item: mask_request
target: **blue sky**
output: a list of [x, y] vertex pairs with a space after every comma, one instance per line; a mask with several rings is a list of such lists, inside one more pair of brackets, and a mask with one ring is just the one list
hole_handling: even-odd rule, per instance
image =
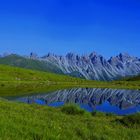
[[7, 52], [11, 52], [21, 54], [28, 54], [32, 51], [42, 55], [50, 52], [63, 55], [69, 52], [73, 52], [81, 54], [86, 54], [95, 51], [107, 57], [117, 54], [121, 52], [127, 52], [132, 55], [140, 56], [140, 4], [139, 0], [0, 0], [0, 53]]

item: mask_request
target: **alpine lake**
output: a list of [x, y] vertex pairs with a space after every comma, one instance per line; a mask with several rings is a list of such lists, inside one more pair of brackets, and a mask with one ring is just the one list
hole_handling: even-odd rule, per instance
[[75, 104], [79, 106], [83, 109], [89, 112], [97, 111], [107, 113], [112, 113], [118, 115], [125, 115], [134, 114], [140, 112], [140, 90], [134, 90], [116, 89], [112, 89], [104, 88], [106, 89], [100, 88], [70, 88], [72, 89], [55, 90], [57, 91], [49, 92], [35, 93], [28, 95], [24, 96], [4, 97], [7, 99], [11, 101], [17, 102], [21, 102], [29, 104], [37, 104], [45, 106], [45, 105], [53, 107], [60, 107], [66, 104]]

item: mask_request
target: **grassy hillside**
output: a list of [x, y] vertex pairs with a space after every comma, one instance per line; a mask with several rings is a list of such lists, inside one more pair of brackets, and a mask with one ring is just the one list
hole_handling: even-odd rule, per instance
[[0, 81], [40, 81], [57, 82], [73, 82], [77, 80], [79, 81], [83, 81], [80, 79], [74, 78], [69, 76], [54, 74], [55, 73], [44, 72], [36, 71], [25, 69], [20, 68], [16, 67], [12, 67], [4, 65], [0, 65]]
[[131, 77], [129, 77], [122, 80], [129, 81], [140, 81], [140, 75]]
[[[14, 103], [6, 101], [0, 101], [0, 139], [5, 140], [43, 140], [49, 139], [50, 140], [140, 140], [140, 125], [138, 122], [135, 126], [133, 118], [137, 118], [136, 121], [140, 122], [140, 114], [134, 116], [125, 118], [126, 117], [122, 117], [111, 115], [107, 115], [100, 113], [95, 113], [91, 114], [80, 109], [69, 105], [61, 108], [52, 108], [45, 106], [41, 106], [33, 104], [34, 105], [30, 105], [19, 103]], [[132, 119], [134, 123], [130, 123], [130, 125], [127, 125]]]
[[84, 82], [84, 80], [75, 78], [73, 77], [63, 75], [53, 74], [54, 73], [36, 71], [14, 67], [4, 65], [0, 65], [0, 96], [5, 95], [11, 95], [25, 94], [25, 93], [27, 94], [31, 92], [44, 91], [49, 91], [64, 88], [70, 87], [74, 85], [78, 85], [80, 83]]
[[35, 71], [21, 68], [8, 66], [4, 65], [0, 65], [0, 96], [5, 96], [9, 95], [11, 96], [15, 95], [32, 93], [38, 92], [45, 91], [45, 92], [54, 90], [59, 89], [69, 88], [74, 87], [85, 87], [104, 88], [110, 88], [129, 89], [140, 89], [140, 80], [134, 81], [128, 81], [124, 80], [120, 81], [104, 82], [96, 81], [92, 81], [81, 79], [76, 78], [68, 76], [55, 74], [47, 72]]
[[10, 65], [11, 66], [15, 66], [19, 67], [24, 68], [35, 70], [38, 70], [48, 72], [52, 72], [60, 74], [64, 73], [59, 69], [59, 68], [54, 65], [50, 64], [52, 63], [41, 61], [35, 60], [22, 57], [18, 55], [14, 54], [4, 57], [0, 58], [0, 64]]

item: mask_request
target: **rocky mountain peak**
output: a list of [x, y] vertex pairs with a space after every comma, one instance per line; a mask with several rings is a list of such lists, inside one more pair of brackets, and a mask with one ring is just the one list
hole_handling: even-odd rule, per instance
[[120, 53], [118, 56], [119, 59], [124, 62], [134, 59], [135, 58], [126, 53]]
[[91, 52], [93, 53], [90, 53], [89, 57], [92, 58], [94, 58], [98, 56], [99, 55], [95, 52]]
[[32, 52], [30, 54], [30, 59], [38, 59], [38, 55], [36, 53]]
[[67, 60], [71, 60], [71, 61], [75, 62], [80, 60], [80, 56], [74, 53], [67, 53], [66, 58]]

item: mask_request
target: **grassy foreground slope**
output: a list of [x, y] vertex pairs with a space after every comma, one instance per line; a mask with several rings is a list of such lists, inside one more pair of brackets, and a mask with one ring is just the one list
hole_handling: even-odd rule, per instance
[[[98, 140], [140, 140], [140, 120], [138, 125], [132, 125], [128, 126], [120, 122], [127, 119], [117, 116], [98, 114], [96, 115], [92, 115], [79, 109], [73, 109], [73, 107], [52, 108], [45, 106], [40, 106], [34, 104], [30, 105], [19, 103], [14, 103], [6, 101], [0, 101], [0, 139], [5, 140], [42, 140]], [[127, 122], [131, 122], [131, 119], [128, 121]], [[137, 117], [140, 118], [139, 114]]]

